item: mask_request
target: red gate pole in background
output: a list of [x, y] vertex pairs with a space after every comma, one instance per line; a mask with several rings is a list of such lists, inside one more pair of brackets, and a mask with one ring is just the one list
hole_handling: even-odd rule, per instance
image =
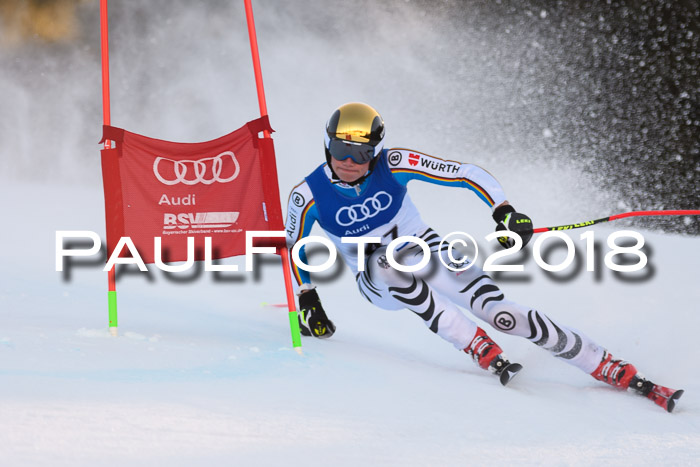
[[[103, 112], [103, 125], [110, 125], [111, 121], [110, 114], [109, 72], [108, 14], [108, 7], [107, 0], [100, 0], [101, 46], [102, 78]], [[117, 336], [118, 332], [117, 305], [115, 265], [108, 271], [108, 300], [109, 328], [110, 332], [113, 336]], [[104, 142], [104, 149], [111, 149], [111, 141], [107, 139]]]
[[[296, 301], [294, 297], [291, 273], [289, 269], [289, 252], [286, 245], [281, 245], [280, 250], [289, 313], [290, 327], [294, 349], [301, 355], [301, 342], [298, 318], [298, 313], [296, 309]], [[267, 116], [267, 110], [263, 84], [261, 68], [251, 0], [244, 0], [245, 5], [246, 15], [253, 62], [256, 85], [261, 117]], [[264, 130], [264, 138], [271, 140], [270, 131]], [[276, 179], [274, 183], [279, 183]]]

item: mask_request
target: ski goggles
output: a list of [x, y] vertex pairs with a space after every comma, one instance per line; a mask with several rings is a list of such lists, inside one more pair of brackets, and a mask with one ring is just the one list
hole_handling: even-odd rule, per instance
[[375, 146], [367, 143], [362, 143], [338, 139], [331, 139], [328, 146], [328, 151], [333, 158], [340, 161], [350, 158], [357, 164], [363, 164], [373, 160], [375, 153]]

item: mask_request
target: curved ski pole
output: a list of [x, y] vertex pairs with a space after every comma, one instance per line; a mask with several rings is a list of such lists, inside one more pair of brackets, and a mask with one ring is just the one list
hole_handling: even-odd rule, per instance
[[537, 228], [533, 229], [533, 233], [540, 233], [550, 231], [568, 230], [585, 227], [597, 224], [611, 221], [623, 218], [631, 217], [654, 216], [685, 216], [700, 215], [700, 210], [653, 210], [649, 211], [634, 211], [613, 215], [607, 217], [579, 223], [562, 225], [558, 226]]

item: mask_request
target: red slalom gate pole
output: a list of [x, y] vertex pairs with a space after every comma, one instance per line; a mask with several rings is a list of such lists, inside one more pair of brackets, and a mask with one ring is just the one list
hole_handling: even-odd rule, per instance
[[[101, 47], [102, 81], [103, 109], [103, 121], [104, 125], [110, 125], [111, 121], [110, 114], [109, 67], [108, 15], [108, 4], [107, 0], [100, 0]], [[110, 333], [114, 336], [118, 335], [117, 303], [115, 265], [108, 272], [108, 299], [109, 327]], [[104, 140], [104, 149], [111, 149], [111, 140]]]
[[568, 230], [585, 227], [624, 218], [631, 217], [662, 216], [689, 216], [700, 215], [700, 210], [650, 210], [648, 211], [634, 211], [613, 215], [607, 217], [579, 223], [549, 227], [545, 227], [533, 229], [533, 233], [540, 233], [550, 231]]
[[[298, 313], [296, 309], [296, 301], [294, 295], [291, 274], [289, 267], [289, 252], [287, 246], [283, 245], [280, 250], [284, 280], [285, 284], [290, 327], [294, 349], [301, 355], [301, 340], [298, 319]], [[251, 0], [244, 0], [248, 30], [252, 56], [258, 98], [261, 117], [268, 115], [267, 110], [261, 68]], [[271, 139], [270, 132], [265, 129], [264, 134], [264, 139]]]

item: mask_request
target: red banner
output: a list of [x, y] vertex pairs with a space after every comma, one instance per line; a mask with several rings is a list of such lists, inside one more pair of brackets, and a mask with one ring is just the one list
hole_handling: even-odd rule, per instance
[[176, 143], [153, 139], [110, 126], [104, 126], [103, 140], [113, 140], [116, 144], [114, 148], [102, 150], [102, 167], [105, 197], [108, 253], [111, 254], [121, 237], [130, 237], [145, 263], [154, 263], [154, 237], [161, 237], [163, 261], [171, 262], [187, 260], [187, 237], [195, 237], [195, 261], [204, 259], [204, 237], [212, 237], [212, 258], [221, 258], [245, 254], [245, 230], [283, 230], [277, 175], [272, 139], [257, 136], [264, 130], [272, 131], [267, 116], [250, 122], [232, 133], [211, 141], [199, 143]]

